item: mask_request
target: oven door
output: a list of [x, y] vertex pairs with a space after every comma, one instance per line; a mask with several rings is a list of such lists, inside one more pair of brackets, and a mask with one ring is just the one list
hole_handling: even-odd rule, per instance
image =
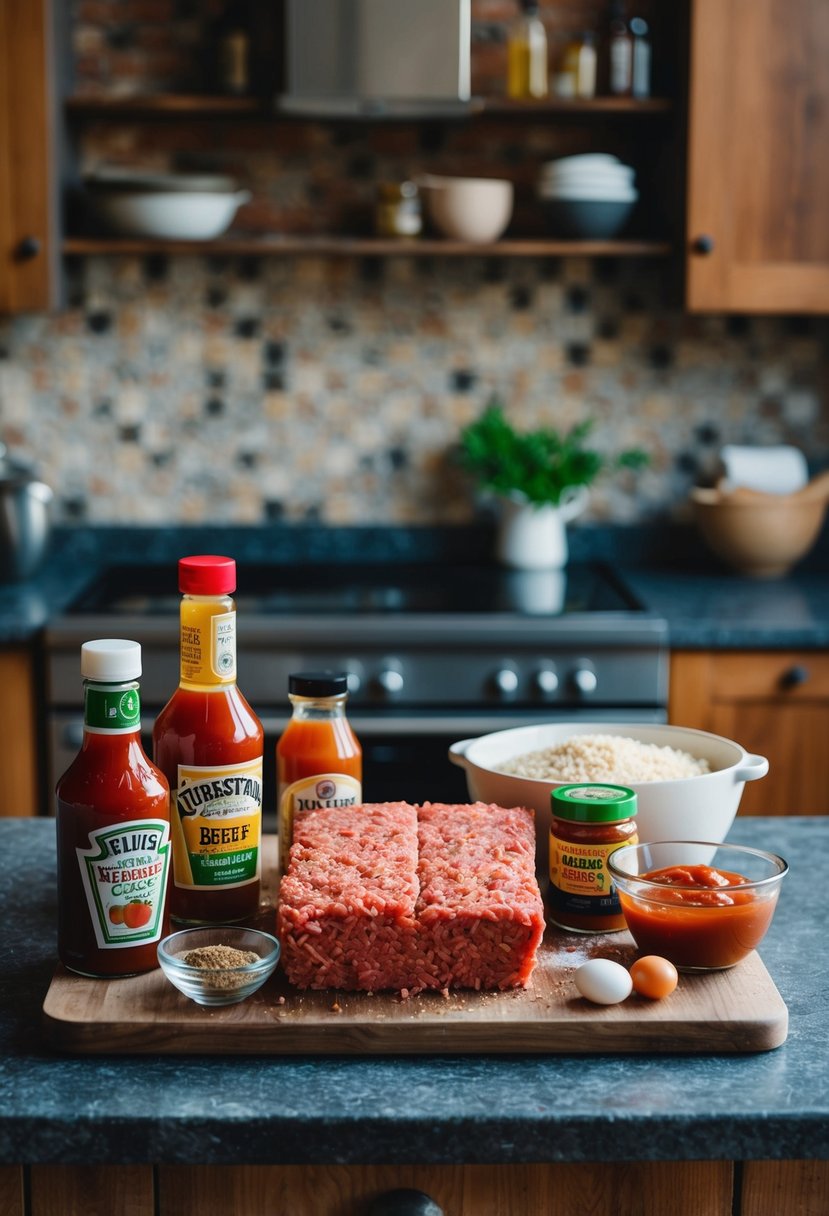
[[[448, 760], [448, 749], [453, 742], [509, 728], [554, 721], [605, 722], [666, 722], [664, 709], [572, 708], [559, 710], [498, 712], [474, 711], [439, 712], [426, 710], [359, 712], [349, 714], [349, 720], [363, 748], [363, 794], [366, 801], [463, 802], [468, 800], [465, 772]], [[51, 790], [77, 754], [83, 735], [83, 715], [55, 711], [50, 716], [48, 736]], [[283, 710], [265, 711], [259, 714], [265, 733], [264, 776], [265, 799], [264, 814], [266, 825], [274, 827], [276, 792], [275, 747], [289, 717]], [[151, 728], [157, 709], [145, 707], [142, 736], [148, 755], [152, 754]]]

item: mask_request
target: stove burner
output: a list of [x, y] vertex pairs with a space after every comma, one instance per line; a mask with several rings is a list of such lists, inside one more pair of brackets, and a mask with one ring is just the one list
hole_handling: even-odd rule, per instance
[[[368, 565], [284, 566], [238, 564], [239, 591], [235, 597], [240, 614], [269, 616], [396, 615], [475, 615], [562, 616], [616, 612], [642, 612], [642, 607], [607, 567], [597, 564], [572, 564], [563, 571], [513, 571], [495, 567], [416, 564], [394, 566]], [[118, 565], [107, 568], [67, 609], [68, 616], [104, 612], [122, 616], [137, 614], [155, 616], [177, 615], [180, 601], [174, 564], [138, 566]]]

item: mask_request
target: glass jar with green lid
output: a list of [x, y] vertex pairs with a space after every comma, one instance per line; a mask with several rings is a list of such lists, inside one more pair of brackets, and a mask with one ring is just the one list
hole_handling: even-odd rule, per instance
[[635, 819], [637, 808], [636, 792], [627, 787], [608, 784], [582, 782], [554, 788], [551, 793], [552, 811], [549, 858], [551, 920], [558, 926], [576, 932], [611, 932], [625, 929], [626, 925], [617, 894], [607, 867], [607, 859], [614, 850], [626, 844], [638, 843]]

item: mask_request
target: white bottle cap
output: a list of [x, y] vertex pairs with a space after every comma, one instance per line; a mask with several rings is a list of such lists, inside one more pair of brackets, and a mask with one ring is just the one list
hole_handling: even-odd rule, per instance
[[83, 678], [114, 683], [131, 681], [140, 677], [142, 671], [141, 658], [141, 647], [138, 642], [122, 639], [102, 639], [83, 643], [81, 650], [81, 670]]

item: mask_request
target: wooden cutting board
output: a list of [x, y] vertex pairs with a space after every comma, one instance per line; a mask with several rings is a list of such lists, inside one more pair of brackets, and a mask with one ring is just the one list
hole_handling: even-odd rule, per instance
[[[261, 1054], [626, 1053], [648, 1052], [715, 1053], [765, 1051], [779, 1046], [787, 1036], [788, 1010], [756, 952], [730, 971], [681, 976], [677, 990], [666, 1000], [653, 1002], [634, 994], [618, 1006], [594, 1006], [579, 996], [572, 979], [576, 968], [590, 957], [608, 957], [628, 966], [638, 955], [629, 933], [579, 936], [548, 927], [528, 989], [501, 993], [426, 993], [404, 1000], [397, 994], [301, 992], [289, 986], [279, 970], [257, 993], [237, 1005], [215, 1009], [200, 1007], [180, 994], [159, 971], [126, 979], [95, 980], [77, 976], [58, 966], [43, 1005], [43, 1023], [47, 1040], [57, 1049], [77, 1053]], [[275, 889], [273, 843], [266, 842], [266, 874], [271, 892]], [[273, 930], [273, 898], [260, 927]]]

